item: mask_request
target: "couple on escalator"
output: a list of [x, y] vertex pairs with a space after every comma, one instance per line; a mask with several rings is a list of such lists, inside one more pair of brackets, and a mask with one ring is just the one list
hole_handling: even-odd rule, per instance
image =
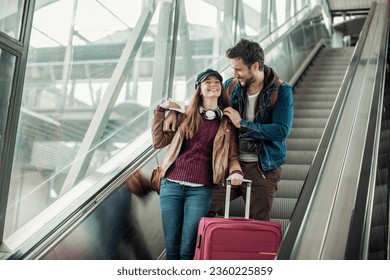
[[181, 113], [177, 112], [178, 104], [172, 101], [159, 105], [155, 110], [152, 128], [153, 146], [158, 149], [169, 145], [167, 152], [161, 165], [163, 174], [160, 191], [160, 204], [167, 259], [193, 259], [194, 255], [198, 224], [203, 216], [214, 216], [223, 207], [226, 189], [224, 182], [228, 177], [234, 187], [231, 199], [241, 195], [245, 198], [246, 190], [241, 184], [244, 177], [252, 181], [252, 191], [250, 207], [250, 218], [258, 220], [270, 220], [270, 211], [281, 173], [281, 166], [286, 158], [286, 148], [285, 141], [291, 129], [293, 116], [293, 99], [291, 86], [281, 81], [276, 73], [269, 67], [264, 64], [264, 52], [259, 44], [250, 40], [243, 39], [225, 52], [230, 61], [234, 76], [223, 83], [223, 78], [216, 70], [208, 69], [198, 74], [195, 83], [195, 92], [191, 102]]

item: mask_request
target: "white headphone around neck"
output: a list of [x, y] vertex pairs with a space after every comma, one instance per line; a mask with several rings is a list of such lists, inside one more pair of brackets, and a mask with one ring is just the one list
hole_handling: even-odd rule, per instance
[[200, 109], [200, 113], [208, 120], [213, 120], [217, 118], [219, 120], [221, 120], [223, 116], [223, 114], [222, 110], [218, 107], [217, 108], [213, 110], [209, 109], [206, 109], [201, 106]]

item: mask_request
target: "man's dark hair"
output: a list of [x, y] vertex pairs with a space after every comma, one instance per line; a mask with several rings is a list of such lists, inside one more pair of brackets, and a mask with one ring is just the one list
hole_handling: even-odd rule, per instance
[[254, 63], [258, 62], [259, 64], [259, 70], [264, 70], [264, 52], [259, 43], [246, 39], [241, 39], [240, 41], [236, 43], [236, 45], [226, 51], [226, 55], [229, 59], [240, 58], [242, 59], [245, 64], [249, 67], [251, 67]]

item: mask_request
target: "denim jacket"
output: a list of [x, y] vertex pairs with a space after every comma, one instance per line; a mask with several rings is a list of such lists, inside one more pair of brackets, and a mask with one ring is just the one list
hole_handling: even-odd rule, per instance
[[[286, 140], [291, 130], [293, 118], [293, 94], [291, 85], [283, 81], [279, 87], [278, 95], [275, 105], [271, 106], [270, 94], [277, 87], [276, 83], [279, 79], [278, 75], [270, 67], [266, 66], [264, 70], [265, 74], [263, 91], [264, 97], [258, 99], [259, 102], [256, 106], [256, 112], [254, 121], [241, 120], [240, 124], [241, 126], [239, 136], [241, 138], [251, 138], [259, 142], [262, 146], [258, 155], [259, 163], [263, 171], [274, 169], [282, 165], [286, 159]], [[231, 93], [230, 100], [231, 106], [243, 116], [244, 104], [246, 97], [246, 93], [238, 82]], [[229, 78], [224, 85], [226, 89], [233, 78]]]

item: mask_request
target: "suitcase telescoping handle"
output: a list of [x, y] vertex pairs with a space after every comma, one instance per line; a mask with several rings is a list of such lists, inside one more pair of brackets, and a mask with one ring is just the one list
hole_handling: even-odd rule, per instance
[[[252, 181], [247, 179], [243, 179], [242, 183], [245, 184], [246, 184], [247, 188], [246, 196], [245, 209], [245, 218], [248, 219], [249, 219], [250, 199], [251, 193], [251, 189]], [[231, 190], [231, 180], [229, 179], [227, 179], [226, 190], [225, 209], [225, 213], [224, 217], [227, 218], [229, 217], [230, 200]]]

